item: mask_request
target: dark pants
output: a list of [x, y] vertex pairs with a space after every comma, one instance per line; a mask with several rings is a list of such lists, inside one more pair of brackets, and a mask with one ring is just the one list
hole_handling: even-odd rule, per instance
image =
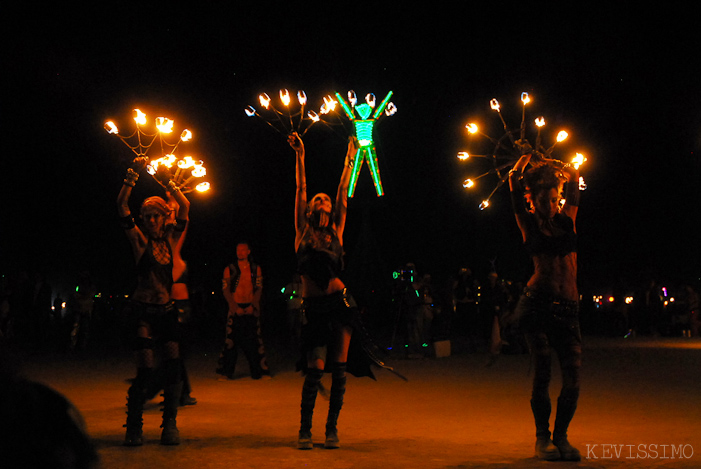
[[261, 335], [259, 318], [254, 315], [236, 315], [230, 313], [227, 319], [226, 336], [225, 344], [219, 358], [219, 366], [215, 372], [233, 379], [238, 356], [238, 346], [241, 348], [249, 364], [251, 378], [258, 379], [265, 375], [270, 375], [265, 356], [265, 352]]
[[535, 372], [531, 397], [531, 403], [536, 425], [536, 437], [549, 437], [549, 419], [551, 411], [549, 388], [552, 372], [552, 356], [554, 351], [559, 360], [562, 377], [562, 386], [558, 400], [557, 414], [552, 439], [566, 438], [568, 427], [577, 407], [580, 387], [581, 350], [581, 336], [579, 326], [577, 303], [543, 296], [527, 290], [521, 298], [517, 307], [521, 327], [526, 336], [534, 358]]

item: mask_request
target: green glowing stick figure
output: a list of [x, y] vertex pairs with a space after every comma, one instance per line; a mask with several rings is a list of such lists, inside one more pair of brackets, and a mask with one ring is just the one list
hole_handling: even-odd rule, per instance
[[373, 138], [373, 132], [374, 124], [385, 109], [388, 116], [397, 111], [393, 104], [388, 102], [393, 92], [391, 90], [373, 113], [374, 103], [374, 95], [369, 94], [366, 99], [367, 103], [355, 106], [355, 94], [352, 90], [349, 94], [350, 106], [339, 93], [335, 94], [349, 120], [354, 124], [356, 135], [360, 146], [356, 154], [348, 190], [348, 197], [353, 198], [358, 176], [363, 162], [366, 159], [372, 176], [376, 192], [378, 197], [384, 195], [377, 160], [377, 156]]

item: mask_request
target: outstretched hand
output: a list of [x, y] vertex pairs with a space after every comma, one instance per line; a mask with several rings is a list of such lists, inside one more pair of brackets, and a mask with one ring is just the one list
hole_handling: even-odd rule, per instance
[[140, 157], [136, 157], [133, 161], [132, 165], [132, 169], [138, 173], [145, 168], [149, 161], [148, 157], [142, 156]]
[[293, 149], [297, 152], [303, 151], [304, 149], [304, 145], [301, 139], [301, 138], [297, 132], [293, 132], [288, 135], [287, 139], [288, 143], [292, 149]]
[[345, 165], [348, 167], [352, 167], [354, 163], [354, 159], [357, 153], [360, 146], [357, 138], [353, 136], [349, 137], [347, 151], [345, 161]]

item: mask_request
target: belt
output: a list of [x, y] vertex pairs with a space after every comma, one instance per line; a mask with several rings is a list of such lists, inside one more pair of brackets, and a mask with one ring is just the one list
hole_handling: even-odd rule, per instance
[[545, 304], [555, 305], [562, 308], [577, 308], [579, 304], [579, 301], [568, 300], [552, 295], [548, 295], [525, 288], [523, 294], [528, 298], [540, 303]]

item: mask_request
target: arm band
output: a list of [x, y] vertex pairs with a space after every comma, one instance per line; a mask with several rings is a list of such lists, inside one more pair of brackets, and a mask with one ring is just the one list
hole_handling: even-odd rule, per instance
[[121, 227], [125, 230], [127, 230], [131, 229], [135, 227], [134, 217], [130, 214], [119, 218], [119, 222]]
[[174, 230], [178, 232], [183, 232], [187, 226], [188, 220], [176, 219], [174, 227]]

